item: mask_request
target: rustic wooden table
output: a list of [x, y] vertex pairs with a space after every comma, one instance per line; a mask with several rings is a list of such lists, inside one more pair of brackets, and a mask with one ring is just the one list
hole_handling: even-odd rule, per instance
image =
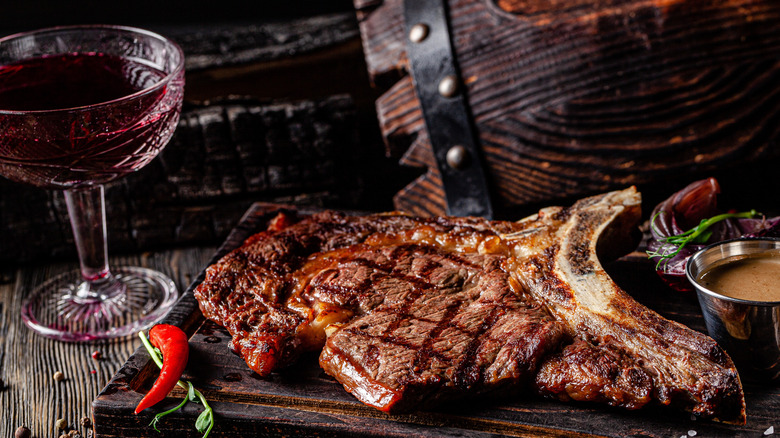
[[[58, 437], [62, 432], [55, 429], [56, 420], [63, 419], [68, 423], [68, 430], [76, 429], [85, 437], [91, 435], [88, 428], [81, 426], [80, 421], [83, 417], [90, 417], [92, 401], [101, 389], [140, 344], [138, 337], [108, 342], [81, 344], [65, 343], [48, 339], [34, 333], [23, 323], [20, 313], [22, 301], [34, 286], [53, 276], [70, 269], [78, 269], [78, 264], [74, 262], [50, 263], [11, 268], [0, 271], [0, 378], [3, 382], [0, 389], [0, 437], [13, 437], [18, 426], [27, 426], [36, 438]], [[157, 269], [169, 275], [176, 283], [180, 291], [184, 291], [191, 282], [206, 265], [215, 251], [215, 247], [193, 247], [188, 248], [111, 257], [111, 264], [130, 264]], [[52, 375], [61, 370], [65, 378], [58, 382]], [[97, 350], [101, 357], [96, 361], [91, 354]]]

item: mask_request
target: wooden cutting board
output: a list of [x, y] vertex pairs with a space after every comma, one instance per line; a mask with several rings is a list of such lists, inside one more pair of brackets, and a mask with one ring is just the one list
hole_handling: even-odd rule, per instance
[[[228, 350], [229, 335], [225, 329], [204, 319], [191, 290], [203, 280], [203, 272], [184, 294], [164, 322], [180, 326], [190, 335], [190, 357], [184, 377], [202, 391], [214, 409], [216, 422], [210, 437], [282, 436], [470, 437], [517, 436], [571, 437], [588, 436], [624, 437], [629, 436], [662, 437], [704, 436], [708, 437], [761, 436], [772, 426], [780, 433], [780, 388], [761, 385], [745, 384], [748, 424], [741, 427], [697, 420], [691, 415], [657, 407], [631, 412], [598, 405], [550, 401], [528, 394], [506, 399], [473, 399], [407, 415], [388, 415], [362, 404], [319, 368], [316, 355], [305, 356], [293, 367], [264, 380], [252, 372], [242, 359]], [[153, 414], [176, 406], [185, 393], [177, 388], [171, 397], [141, 415], [133, 415], [134, 408], [157, 376], [157, 368], [141, 347], [130, 357], [93, 402], [94, 437], [160, 437], [149, 425]], [[640, 302], [667, 317], [700, 331], [704, 326], [695, 296], [679, 295], [663, 285], [642, 253], [633, 253], [605, 267], [613, 279]], [[293, 208], [269, 204], [254, 204], [215, 255], [213, 261], [240, 245], [248, 236], [262, 229], [279, 210]], [[166, 417], [158, 425], [164, 437], [201, 437], [193, 426], [202, 406], [190, 403], [181, 411]]]

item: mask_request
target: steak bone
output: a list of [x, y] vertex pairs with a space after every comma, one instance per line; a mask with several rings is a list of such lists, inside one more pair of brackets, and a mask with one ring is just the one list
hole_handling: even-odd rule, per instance
[[[516, 237], [523, 248], [539, 250], [518, 257], [513, 272], [529, 294], [544, 304], [557, 319], [566, 323], [575, 339], [603, 348], [606, 356], [619, 349], [619, 356], [633, 359], [634, 380], [641, 383], [649, 376], [653, 398], [660, 404], [679, 406], [701, 416], [731, 423], [745, 424], [745, 401], [739, 376], [731, 359], [710, 337], [664, 318], [636, 301], [620, 288], [603, 269], [599, 259], [620, 254], [620, 245], [633, 241], [629, 234], [639, 220], [641, 199], [634, 187], [580, 200], [569, 208], [550, 208], [522, 221], [532, 231]], [[569, 354], [565, 351], [553, 356], [544, 364], [536, 380], [542, 394], [563, 398], [588, 399], [586, 387], [599, 380], [583, 361], [583, 355]], [[605, 400], [603, 395], [594, 400], [631, 407], [637, 400]], [[565, 374], [572, 378], [567, 382], [560, 381]], [[568, 373], [574, 367], [584, 372]], [[595, 383], [595, 387], [604, 388], [604, 383]], [[576, 342], [571, 349], [582, 349]], [[549, 246], [538, 244], [549, 241]]]

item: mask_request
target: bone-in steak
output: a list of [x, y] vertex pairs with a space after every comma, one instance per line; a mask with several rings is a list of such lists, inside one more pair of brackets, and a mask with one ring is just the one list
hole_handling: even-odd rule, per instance
[[387, 412], [404, 411], [477, 394], [534, 391], [547, 397], [598, 402], [635, 409], [652, 402], [688, 409], [703, 417], [744, 423], [744, 399], [738, 375], [729, 357], [709, 337], [663, 318], [630, 298], [604, 272], [595, 253], [614, 255], [631, 248], [629, 235], [639, 219], [639, 196], [633, 188], [584, 199], [567, 208], [549, 208], [520, 222], [487, 221], [476, 218], [418, 218], [396, 213], [352, 217], [328, 211], [298, 221], [283, 214], [275, 219], [268, 230], [255, 235], [207, 270], [206, 279], [194, 292], [204, 315], [226, 327], [233, 337], [231, 347], [262, 377], [294, 361], [304, 351], [321, 351], [319, 364], [362, 402]]

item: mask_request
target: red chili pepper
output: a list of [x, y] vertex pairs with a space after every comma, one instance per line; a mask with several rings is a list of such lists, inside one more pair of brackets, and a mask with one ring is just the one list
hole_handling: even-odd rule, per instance
[[150, 390], [139, 403], [135, 410], [136, 414], [164, 399], [177, 383], [181, 376], [188, 360], [188, 337], [181, 329], [175, 326], [164, 324], [158, 324], [149, 331], [149, 339], [154, 346], [161, 350], [163, 357], [163, 364], [158, 377]]

